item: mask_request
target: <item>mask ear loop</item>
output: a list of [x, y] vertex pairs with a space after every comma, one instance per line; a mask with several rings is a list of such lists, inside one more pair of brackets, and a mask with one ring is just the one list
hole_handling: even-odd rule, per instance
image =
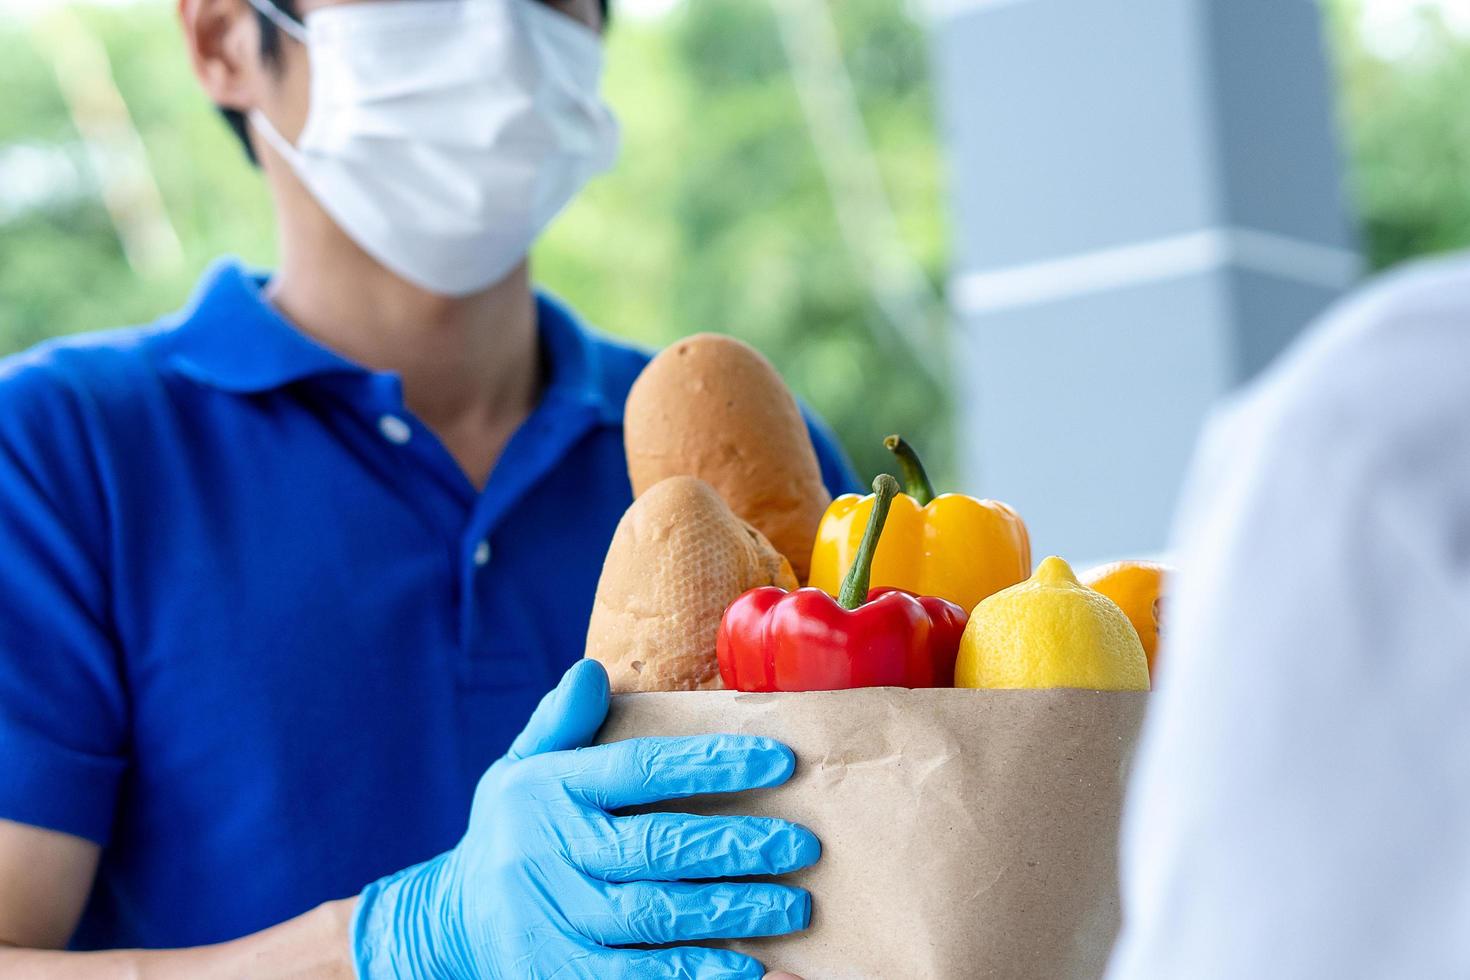
[[[266, 141], [300, 174], [302, 170], [299, 152], [275, 127], [259, 109], [249, 112], [249, 120]], [[292, 38], [305, 45], [308, 33], [306, 27], [286, 14], [269, 0], [247, 0], [251, 6]]]
[[305, 175], [300, 151], [288, 141], [259, 109], [250, 111], [248, 116], [249, 120], [264, 139], [299, 175]]
[[308, 32], [305, 25], [289, 16], [269, 0], [247, 0], [253, 8], [298, 42], [303, 44], [307, 44]]

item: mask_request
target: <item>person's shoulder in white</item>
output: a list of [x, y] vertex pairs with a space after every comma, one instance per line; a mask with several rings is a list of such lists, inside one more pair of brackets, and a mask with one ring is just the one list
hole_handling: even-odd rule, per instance
[[1470, 364], [1470, 253], [1412, 264], [1387, 275], [1337, 305], [1302, 340], [1220, 414], [1213, 428], [1241, 428], [1251, 435], [1294, 443], [1301, 436], [1321, 436], [1323, 426], [1360, 445], [1379, 435], [1406, 435], [1423, 426], [1435, 429], [1460, 428], [1470, 432], [1470, 415], [1441, 411], [1445, 405], [1470, 404], [1467, 368]]
[[1182, 571], [1167, 614], [1168, 638], [1125, 820], [1123, 879], [1127, 928], [1113, 959], [1113, 978], [1470, 977], [1470, 763], [1470, 717], [1463, 696], [1470, 679], [1470, 259], [1451, 257], [1396, 272], [1343, 303], [1211, 424], [1187, 489], [1175, 536]]

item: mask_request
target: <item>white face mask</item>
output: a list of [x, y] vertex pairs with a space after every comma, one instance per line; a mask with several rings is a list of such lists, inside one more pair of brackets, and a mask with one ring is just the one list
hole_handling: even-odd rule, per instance
[[500, 280], [524, 258], [532, 242], [591, 178], [612, 167], [620, 144], [617, 122], [599, 94], [603, 57], [601, 40], [591, 29], [534, 0], [378, 0], [321, 8], [298, 24], [266, 0], [249, 2], [307, 48], [311, 70], [310, 107], [305, 127], [294, 146], [257, 110], [250, 121], [347, 235], [390, 271], [427, 290], [445, 296], [469, 295]]

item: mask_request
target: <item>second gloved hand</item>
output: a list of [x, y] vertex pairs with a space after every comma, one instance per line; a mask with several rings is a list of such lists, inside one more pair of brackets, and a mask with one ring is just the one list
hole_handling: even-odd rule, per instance
[[811, 864], [819, 857], [820, 845], [808, 830], [779, 820], [747, 817], [706, 817], [666, 813], [614, 816], [609, 811], [683, 797], [775, 786], [790, 778], [795, 759], [787, 748], [769, 739], [730, 735], [640, 739], [588, 748], [608, 710], [608, 681], [601, 665], [583, 660], [548, 694], [506, 756], [487, 771], [477, 789], [468, 831], [454, 850], [371, 885], [361, 894], [351, 930], [354, 957], [361, 980], [514, 980], [560, 978], [753, 978], [763, 975], [755, 959], [728, 951], [693, 947], [632, 951], [618, 946], [782, 934], [807, 927], [811, 900], [801, 889], [756, 882], [699, 883], [695, 880], [786, 873]]

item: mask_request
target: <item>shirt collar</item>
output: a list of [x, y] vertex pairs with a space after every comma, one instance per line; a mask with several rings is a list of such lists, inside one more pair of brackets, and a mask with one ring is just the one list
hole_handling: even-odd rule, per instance
[[539, 290], [536, 297], [538, 326], [548, 373], [546, 397], [558, 396], [596, 410], [602, 423], [622, 423], [627, 384], [620, 387], [603, 361], [607, 343], [581, 323], [573, 312], [556, 297]]
[[[167, 359], [177, 370], [198, 382], [234, 393], [259, 393], [322, 375], [369, 374], [367, 369], [317, 343], [284, 318], [264, 299], [263, 290], [267, 275], [247, 269], [235, 260], [221, 260], [209, 269], [188, 306], [179, 315]], [[581, 325], [568, 308], [555, 298], [541, 292], [536, 296], [538, 324], [547, 370], [545, 395], [596, 409], [603, 422], [621, 421], [623, 403], [603, 368], [599, 338]]]
[[249, 271], [233, 260], [221, 260], [209, 269], [186, 309], [180, 313], [168, 355], [170, 363], [183, 374], [206, 385], [236, 393], [255, 393], [278, 388], [310, 377], [333, 373], [366, 373], [364, 369], [319, 344], [294, 327], [267, 302], [262, 292], [267, 276]]

